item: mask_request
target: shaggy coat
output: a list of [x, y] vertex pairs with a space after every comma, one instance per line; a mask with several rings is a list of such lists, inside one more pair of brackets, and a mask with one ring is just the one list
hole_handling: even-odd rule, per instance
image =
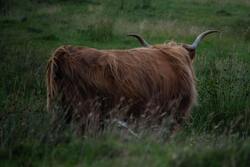
[[62, 46], [57, 49], [49, 60], [47, 70], [47, 98], [48, 110], [56, 103], [67, 109], [68, 117], [72, 118], [73, 113], [77, 113], [78, 117], [83, 117], [87, 118], [93, 107], [90, 102], [97, 99], [102, 113], [100, 117], [107, 117], [110, 110], [121, 103], [125, 105], [129, 105], [129, 109], [125, 113], [121, 113], [126, 117], [137, 117], [143, 114], [150, 115], [161, 119], [166, 115], [172, 114], [177, 124], [181, 123], [185, 117], [189, 114], [191, 108], [196, 101], [195, 75], [192, 65], [192, 57], [187, 49], [181, 45], [172, 42], [167, 44], [151, 46], [148, 48], [139, 48], [124, 50], [98, 50], [93, 48], [69, 46]]
[[[137, 39], [145, 47], [125, 50], [100, 50], [86, 47], [64, 46], [59, 47], [53, 54], [48, 63], [46, 76], [47, 84], [47, 106], [50, 111], [58, 111], [63, 114], [66, 121], [74, 121], [78, 123], [77, 128], [84, 132], [88, 124], [89, 118], [94, 118], [94, 123], [98, 122], [103, 128], [103, 120], [117, 118], [117, 115], [114, 115], [114, 111], [118, 112], [119, 119], [132, 120], [141, 118], [145, 120], [149, 118], [158, 122], [170, 115], [175, 120], [171, 130], [175, 130], [189, 114], [192, 106], [196, 103], [197, 94], [196, 89], [195, 76], [192, 64], [197, 46], [205, 36], [218, 31], [216, 30], [209, 30], [198, 35], [192, 45], [184, 44], [177, 44], [173, 42], [157, 45], [149, 45], [143, 38], [136, 34], [129, 34]], [[58, 113], [53, 114], [56, 118]]]

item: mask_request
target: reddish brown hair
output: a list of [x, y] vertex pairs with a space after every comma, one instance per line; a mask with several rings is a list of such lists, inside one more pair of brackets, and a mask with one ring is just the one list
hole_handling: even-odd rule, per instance
[[[191, 107], [195, 104], [197, 95], [196, 90], [195, 75], [192, 65], [192, 61], [194, 57], [194, 50], [198, 43], [196, 39], [196, 46], [177, 44], [173, 42], [165, 44], [149, 46], [146, 48], [139, 48], [124, 50], [98, 50], [93, 48], [69, 46], [61, 46], [54, 52], [48, 63], [47, 72], [47, 78], [48, 110], [56, 104], [68, 109], [69, 114], [76, 112], [79, 117], [86, 117], [92, 109], [90, 103], [95, 99], [99, 99], [101, 112], [102, 114], [107, 115], [111, 109], [120, 103], [122, 98], [124, 103], [131, 106], [126, 113], [121, 113], [127, 116], [138, 116], [145, 113], [148, 108], [155, 108], [148, 112], [154, 116], [161, 118], [165, 115], [173, 114], [176, 123], [181, 123], [190, 112]], [[204, 37], [198, 36], [199, 40]], [[56, 103], [52, 103], [56, 99]]]

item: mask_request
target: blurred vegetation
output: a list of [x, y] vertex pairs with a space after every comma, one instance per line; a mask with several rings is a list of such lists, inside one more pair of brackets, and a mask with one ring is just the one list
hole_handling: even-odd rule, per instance
[[[219, 1], [211, 0], [165, 0], [140, 0], [136, 1], [128, 0], [54, 0], [12, 0], [4, 1], [0, 0], [0, 76], [0, 166], [126, 166], [248, 166], [250, 159], [250, 18], [250, 4], [248, 0], [223, 0]], [[194, 64], [197, 76], [197, 86], [199, 94], [198, 105], [194, 107], [190, 119], [185, 125], [182, 131], [167, 140], [161, 139], [149, 134], [145, 135], [142, 139], [137, 139], [129, 134], [124, 130], [118, 129], [93, 136], [76, 137], [70, 126], [65, 128], [53, 130], [50, 124], [51, 114], [46, 112], [46, 96], [45, 79], [46, 63], [54, 49], [63, 44], [81, 45], [103, 49], [116, 48], [128, 48], [139, 47], [138, 41], [125, 37], [127, 33], [135, 32], [141, 34], [152, 44], [167, 42], [172, 40], [182, 43], [191, 43], [198, 33], [208, 29], [217, 29], [221, 31], [221, 35], [213, 35], [203, 41], [198, 50]], [[60, 126], [66, 126], [62, 121]]]

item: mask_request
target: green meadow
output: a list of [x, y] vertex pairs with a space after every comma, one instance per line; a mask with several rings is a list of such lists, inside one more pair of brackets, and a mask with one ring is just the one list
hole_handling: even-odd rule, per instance
[[[156, 166], [191, 167], [196, 166], [219, 167], [223, 166], [232, 167], [246, 167], [250, 165], [250, 0], [244, 0], [126, 0], [12, 0], [4, 1], [0, 0], [0, 163], [0, 167], [15, 166], [45, 166], [97, 166], [142, 166], [149, 167]], [[138, 134], [142, 134], [140, 138], [135, 137], [125, 129], [115, 127], [108, 129], [100, 134], [77, 136], [69, 125], [61, 122], [61, 127], [56, 130], [51, 129], [51, 114], [46, 111], [46, 92], [45, 77], [47, 61], [55, 49], [62, 45], [69, 45], [87, 46], [102, 49], [124, 49], [140, 47], [138, 41], [126, 35], [130, 33], [137, 33], [141, 35], [151, 44], [156, 44], [173, 41], [180, 43], [192, 43], [198, 34], [209, 29], [218, 29], [221, 33], [208, 36], [199, 46], [194, 63], [197, 78], [198, 104], [194, 107], [190, 118], [179, 132], [169, 137], [136, 131]]]

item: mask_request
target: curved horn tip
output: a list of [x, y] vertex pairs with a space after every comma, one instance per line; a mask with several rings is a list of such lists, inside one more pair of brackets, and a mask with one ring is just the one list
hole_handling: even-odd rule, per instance
[[203, 38], [209, 34], [217, 32], [221, 32], [218, 30], [208, 30], [204, 32], [200, 34], [199, 34], [195, 40], [191, 46], [190, 44], [190, 48], [195, 49], [196, 49], [199, 44]]
[[146, 42], [140, 35], [133, 33], [129, 34], [127, 34], [127, 36], [131, 36], [137, 38], [139, 42], [140, 42], [142, 46], [146, 47], [150, 47], [151, 45]]
[[141, 36], [139, 34], [135, 33], [128, 33], [127, 36]]
[[218, 30], [208, 30], [202, 33], [207, 34], [218, 32], [219, 33], [221, 32]]
[[213, 30], [208, 30], [206, 31], [215, 32], [219, 32], [221, 31], [215, 29]]

